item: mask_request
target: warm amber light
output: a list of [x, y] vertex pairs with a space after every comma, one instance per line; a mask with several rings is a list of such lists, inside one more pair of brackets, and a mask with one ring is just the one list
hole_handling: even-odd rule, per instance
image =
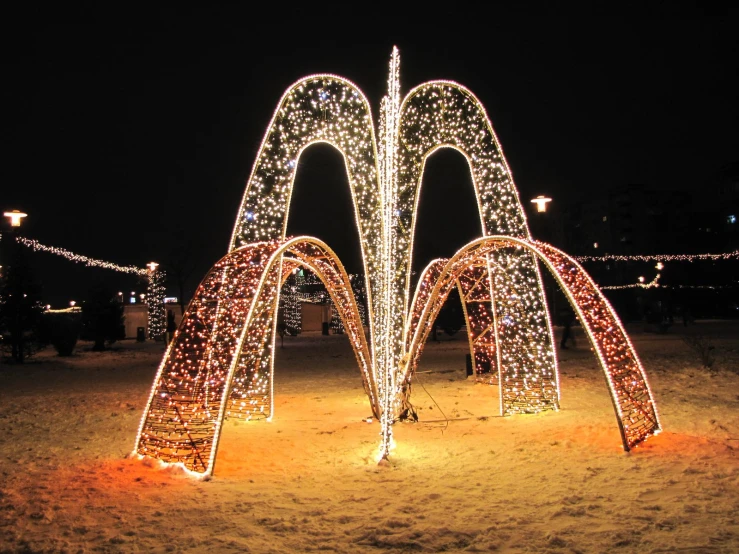
[[148, 264], [147, 265], [147, 266], [151, 272], [155, 271], [159, 264], [153, 261]]
[[547, 203], [551, 202], [552, 200], [551, 198], [543, 196], [544, 195], [540, 195], [530, 201], [537, 205], [537, 212], [546, 212], [547, 207]]
[[27, 217], [27, 214], [14, 209], [12, 212], [4, 212], [4, 216], [10, 218], [12, 228], [13, 227], [20, 227], [22, 218]]

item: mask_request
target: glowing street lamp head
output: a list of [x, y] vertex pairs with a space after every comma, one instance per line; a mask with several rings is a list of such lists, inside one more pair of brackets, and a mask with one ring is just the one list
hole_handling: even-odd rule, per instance
[[158, 266], [159, 264], [153, 261], [148, 264], [147, 265], [147, 266], [151, 272], [154, 272]]
[[27, 214], [14, 209], [13, 211], [9, 212], [4, 212], [4, 216], [10, 218], [11, 226], [14, 227], [20, 227], [22, 218], [27, 217]]
[[552, 199], [543, 195], [540, 195], [530, 201], [537, 205], [537, 212], [546, 212], [547, 207], [547, 203], [552, 202]]

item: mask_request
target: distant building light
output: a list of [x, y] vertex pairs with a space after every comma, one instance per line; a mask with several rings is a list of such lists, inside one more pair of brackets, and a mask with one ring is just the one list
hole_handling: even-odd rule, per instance
[[178, 303], [178, 297], [165, 297], [164, 299], [164, 303]]
[[661, 270], [664, 268], [664, 264], [662, 262], [658, 262], [655, 267], [656, 269]]
[[595, 242], [593, 245], [593, 247], [597, 249], [598, 247], [598, 242]]
[[730, 224], [735, 224], [736, 222], [736, 215], [732, 215], [734, 214], [727, 216], [727, 222]]

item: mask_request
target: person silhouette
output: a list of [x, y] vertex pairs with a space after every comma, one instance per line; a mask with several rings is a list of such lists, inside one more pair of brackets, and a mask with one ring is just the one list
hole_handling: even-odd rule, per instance
[[568, 349], [567, 342], [571, 342], [572, 347], [576, 347], [575, 337], [573, 336], [571, 328], [575, 319], [575, 314], [571, 307], [568, 305], [560, 311], [560, 321], [563, 328], [563, 332], [560, 344], [560, 349]]
[[166, 340], [167, 344], [171, 341], [173, 334], [177, 328], [175, 321], [175, 316], [173, 310], [169, 309], [167, 311]]

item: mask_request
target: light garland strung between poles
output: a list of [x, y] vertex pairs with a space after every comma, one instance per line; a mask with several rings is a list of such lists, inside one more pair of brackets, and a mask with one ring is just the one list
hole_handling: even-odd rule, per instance
[[46, 246], [35, 240], [22, 237], [16, 237], [16, 240], [23, 245], [30, 248], [35, 251], [41, 251], [50, 253], [64, 257], [69, 260], [78, 263], [83, 263], [88, 266], [105, 268], [120, 272], [131, 273], [143, 276], [148, 274], [150, 270], [132, 266], [123, 266], [110, 262], [99, 260], [82, 255], [76, 254], [63, 248]]
[[44, 245], [35, 240], [22, 237], [14, 237], [18, 243], [35, 251], [41, 251], [61, 256], [76, 263], [82, 263], [89, 267], [97, 267], [114, 270], [118, 272], [134, 274], [147, 277], [147, 302], [149, 306], [148, 317], [149, 333], [151, 337], [157, 337], [163, 334], [165, 329], [165, 316], [164, 303], [165, 291], [164, 282], [166, 278], [165, 272], [156, 269], [158, 263], [146, 269], [133, 266], [125, 266], [76, 254], [66, 249]]
[[645, 255], [610, 255], [608, 254], [600, 256], [574, 256], [573, 258], [580, 262], [587, 261], [682, 261], [686, 261], [691, 262], [697, 260], [718, 260], [739, 259], [739, 249], [729, 253], [715, 254], [708, 253], [704, 254], [679, 254], [673, 255], [667, 254]]

